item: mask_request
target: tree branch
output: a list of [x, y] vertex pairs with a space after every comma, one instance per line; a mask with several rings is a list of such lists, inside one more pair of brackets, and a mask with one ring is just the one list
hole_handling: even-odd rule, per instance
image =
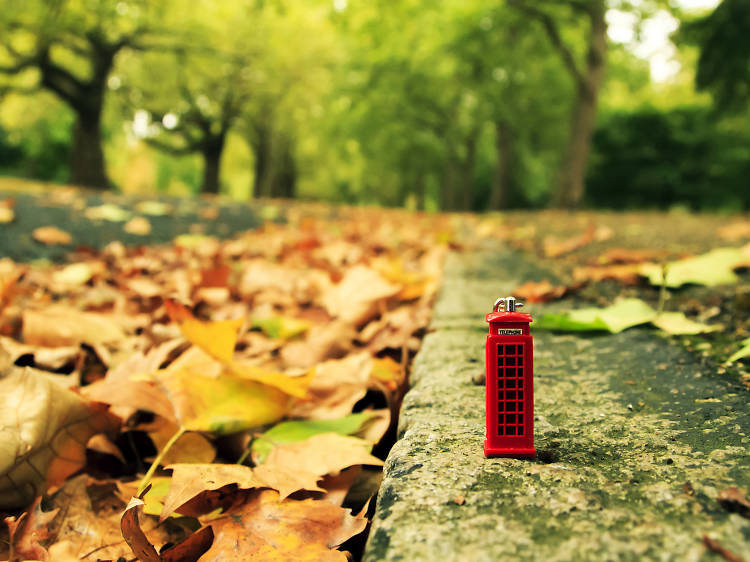
[[552, 16], [545, 12], [527, 4], [522, 0], [509, 0], [509, 5], [517, 8], [525, 12], [541, 23], [550, 41], [561, 56], [564, 64], [577, 83], [579, 87], [588, 88], [589, 84], [578, 65], [572, 52], [564, 43]]

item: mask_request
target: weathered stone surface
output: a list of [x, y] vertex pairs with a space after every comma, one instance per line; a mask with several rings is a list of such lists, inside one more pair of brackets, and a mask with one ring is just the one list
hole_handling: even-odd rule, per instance
[[[451, 258], [432, 327], [414, 364], [411, 389], [404, 399], [397, 442], [387, 460], [365, 560], [566, 560], [703, 560], [712, 556], [701, 543], [704, 533], [738, 556], [750, 554], [750, 520], [722, 509], [715, 497], [725, 487], [750, 488], [750, 415], [747, 389], [699, 364], [693, 356], [656, 332], [640, 328], [615, 335], [584, 336], [535, 333], [535, 436], [539, 456], [536, 460], [484, 459], [482, 452], [484, 417], [483, 359], [485, 331], [484, 316], [496, 297], [507, 294], [517, 283], [536, 276], [534, 268], [516, 255], [478, 255]], [[540, 313], [541, 307], [531, 306], [529, 312]]]

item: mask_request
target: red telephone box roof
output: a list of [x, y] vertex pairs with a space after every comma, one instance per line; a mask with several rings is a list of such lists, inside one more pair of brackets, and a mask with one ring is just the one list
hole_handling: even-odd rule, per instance
[[486, 314], [486, 321], [489, 323], [501, 323], [512, 322], [516, 323], [521, 322], [529, 323], [533, 322], [532, 316], [528, 313], [514, 312], [494, 312]]

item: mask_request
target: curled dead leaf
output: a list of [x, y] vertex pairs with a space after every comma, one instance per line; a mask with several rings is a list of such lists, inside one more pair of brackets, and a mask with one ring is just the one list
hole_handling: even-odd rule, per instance
[[86, 442], [95, 434], [113, 430], [118, 423], [102, 404], [91, 403], [35, 371], [11, 367], [3, 372], [0, 381], [0, 427], [4, 428], [0, 436], [0, 508], [20, 507], [28, 503], [37, 495], [44, 493], [48, 487], [59, 485], [70, 475], [84, 465]]
[[229, 510], [226, 515], [211, 522], [215, 538], [210, 550], [204, 556], [205, 560], [229, 559], [236, 560], [309, 560], [346, 562], [347, 556], [335, 548], [365, 529], [367, 521], [364, 517], [353, 517], [350, 512], [327, 501], [307, 499], [299, 501], [291, 500], [280, 501], [278, 493], [272, 490], [259, 490], [250, 493], [246, 502]]

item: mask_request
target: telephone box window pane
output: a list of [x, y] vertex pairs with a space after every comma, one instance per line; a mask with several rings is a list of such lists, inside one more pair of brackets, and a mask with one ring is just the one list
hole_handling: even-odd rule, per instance
[[520, 413], [518, 414], [517, 415], [517, 420], [519, 424], [523, 424], [523, 415], [524, 414]]
[[504, 405], [505, 405], [503, 401], [501, 399], [498, 404], [498, 410], [499, 412], [503, 412], [504, 410]]
[[506, 405], [506, 411], [511, 412], [515, 412], [516, 410], [516, 403], [514, 402], [508, 402]]
[[517, 379], [513, 378], [510, 378], [506, 380], [506, 387], [509, 388], [516, 388], [516, 385]]
[[516, 391], [510, 391], [510, 390], [506, 392], [506, 398], [509, 400], [515, 400], [516, 398]]
[[504, 392], [505, 391], [499, 390], [498, 393], [498, 401], [501, 402], [505, 399]]
[[516, 435], [516, 427], [514, 426], [508, 426], [504, 429], [506, 429], [506, 434], [509, 435]]
[[505, 360], [506, 361], [505, 364], [509, 366], [515, 366], [516, 364], [516, 357], [506, 357]]
[[502, 377], [499, 377], [498, 382], [498, 388], [500, 389], [504, 388], [506, 380]]
[[506, 417], [506, 423], [509, 424], [515, 424], [516, 422], [516, 415], [514, 414], [507, 414]]
[[519, 390], [518, 393], [518, 399], [521, 400], [523, 399], [523, 390]]
[[523, 356], [519, 356], [521, 357], [518, 357], [518, 364], [521, 368], [524, 365]]
[[504, 353], [503, 349], [504, 347], [503, 345], [499, 344], [498, 343], [497, 350], [497, 354], [499, 355], [503, 355]]

